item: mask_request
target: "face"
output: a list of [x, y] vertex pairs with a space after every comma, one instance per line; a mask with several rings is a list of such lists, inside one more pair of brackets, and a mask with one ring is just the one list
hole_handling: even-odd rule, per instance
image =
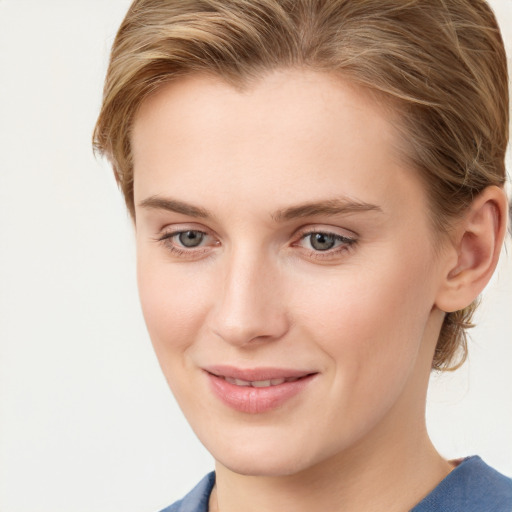
[[209, 76], [191, 76], [165, 86], [144, 102], [134, 122], [133, 143], [139, 290], [144, 314], [159, 362], [172, 390], [197, 436], [220, 464], [239, 473], [259, 475], [291, 475], [357, 450], [376, 450], [383, 439], [407, 438], [407, 425], [421, 417], [432, 354], [442, 318], [434, 306], [443, 268], [435, 254], [425, 192], [414, 171], [402, 162], [395, 150], [397, 139], [389, 112], [364, 92], [333, 76], [301, 71], [280, 71], [268, 75], [243, 92]]

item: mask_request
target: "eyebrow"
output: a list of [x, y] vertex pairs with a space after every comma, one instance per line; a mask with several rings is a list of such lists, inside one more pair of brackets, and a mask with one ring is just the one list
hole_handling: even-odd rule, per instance
[[323, 215], [324, 216], [333, 216], [353, 213], [374, 211], [382, 213], [382, 209], [376, 205], [344, 198], [340, 199], [336, 198], [317, 202], [306, 203], [280, 210], [273, 214], [272, 217], [276, 222], [280, 222], [292, 220], [298, 218]]
[[140, 207], [148, 209], [159, 209], [182, 214], [193, 217], [208, 219], [214, 216], [207, 210], [175, 199], [156, 196], [150, 196], [139, 203]]
[[[294, 219], [321, 215], [326, 216], [334, 216], [353, 213], [374, 211], [383, 212], [379, 206], [367, 203], [344, 198], [336, 198], [314, 202], [309, 202], [279, 210], [271, 214], [271, 218], [277, 223], [293, 220]], [[157, 196], [150, 196], [139, 203], [139, 206], [146, 209], [160, 209], [193, 217], [206, 219], [210, 219], [214, 217], [212, 213], [205, 209], [176, 199]]]

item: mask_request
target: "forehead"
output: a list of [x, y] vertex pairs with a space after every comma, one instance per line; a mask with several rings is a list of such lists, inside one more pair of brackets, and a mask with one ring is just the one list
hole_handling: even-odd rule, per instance
[[399, 138], [395, 127], [398, 121], [392, 110], [367, 91], [333, 75], [299, 70], [282, 70], [266, 75], [246, 89], [236, 89], [216, 77], [193, 75], [163, 86], [143, 103], [134, 121], [132, 140], [135, 198], [136, 203], [148, 196], [162, 194], [171, 191], [212, 202], [216, 193], [222, 197], [243, 198], [241, 205], [261, 204], [261, 192], [276, 196], [276, 201], [285, 194], [300, 201], [321, 199], [334, 190], [346, 196], [362, 196], [364, 201], [373, 202], [385, 192], [390, 199], [400, 190], [396, 187], [405, 177], [397, 174], [406, 172], [412, 180], [417, 180], [414, 172], [406, 167], [397, 150]]

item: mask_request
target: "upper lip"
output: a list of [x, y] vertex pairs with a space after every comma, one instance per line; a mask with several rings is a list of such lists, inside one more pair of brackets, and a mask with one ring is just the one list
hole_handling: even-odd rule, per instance
[[285, 378], [284, 379], [305, 377], [306, 376], [317, 372], [307, 370], [284, 368], [267, 367], [249, 368], [240, 368], [224, 365], [216, 365], [203, 368], [206, 372], [217, 376], [237, 379], [251, 382], [254, 381], [262, 381]]

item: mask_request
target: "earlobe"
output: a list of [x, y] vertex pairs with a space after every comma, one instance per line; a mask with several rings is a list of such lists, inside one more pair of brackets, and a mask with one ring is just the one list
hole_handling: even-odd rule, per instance
[[505, 193], [501, 188], [494, 186], [489, 186], [475, 198], [462, 219], [457, 225], [454, 246], [457, 255], [455, 264], [450, 264], [436, 301], [436, 306], [443, 311], [450, 312], [463, 309], [473, 302], [483, 290], [489, 281], [497, 265], [506, 231], [508, 206]]

